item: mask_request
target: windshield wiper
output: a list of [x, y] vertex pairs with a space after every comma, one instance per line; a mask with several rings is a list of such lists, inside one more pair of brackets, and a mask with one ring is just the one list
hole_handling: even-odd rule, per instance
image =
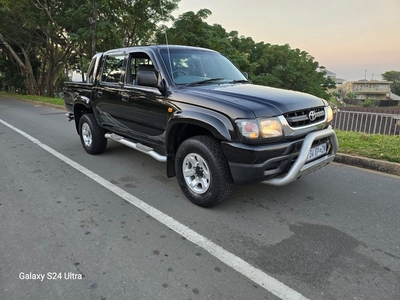
[[251, 81], [247, 80], [243, 79], [244, 80], [233, 80], [229, 82], [231, 83], [248, 83]]
[[213, 81], [218, 81], [226, 79], [224, 78], [210, 78], [208, 79], [207, 79], [199, 81], [193, 82], [188, 84], [188, 86], [192, 86], [205, 84], [215, 82]]

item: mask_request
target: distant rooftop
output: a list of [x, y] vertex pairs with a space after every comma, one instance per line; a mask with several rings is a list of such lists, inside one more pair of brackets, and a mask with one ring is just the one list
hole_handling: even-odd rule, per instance
[[360, 83], [392, 83], [392, 81], [378, 80], [370, 79], [372, 80], [362, 79], [356, 81], [352, 81], [350, 80], [346, 82], [351, 82], [355, 83], [359, 82]]

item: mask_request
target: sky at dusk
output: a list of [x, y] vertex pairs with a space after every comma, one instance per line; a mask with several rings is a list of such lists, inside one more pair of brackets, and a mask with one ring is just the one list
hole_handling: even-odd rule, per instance
[[209, 9], [212, 13], [205, 21], [210, 24], [218, 23], [229, 32], [235, 29], [241, 35], [253, 38], [254, 41], [280, 45], [289, 44], [292, 49], [298, 48], [309, 53], [322, 66], [335, 73], [337, 77], [349, 80], [355, 80], [364, 79], [366, 69], [367, 79], [381, 79], [380, 74], [390, 70], [400, 71], [400, 0], [275, 0], [180, 0], [179, 9], [172, 14], [176, 17], [187, 11], [197, 11], [203, 8]]

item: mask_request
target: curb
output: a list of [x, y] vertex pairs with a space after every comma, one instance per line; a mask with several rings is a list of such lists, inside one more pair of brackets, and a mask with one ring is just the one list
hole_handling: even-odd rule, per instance
[[400, 164], [368, 158], [360, 157], [337, 153], [334, 162], [339, 163], [345, 164], [353, 166], [372, 170], [386, 173], [398, 176], [400, 176]]

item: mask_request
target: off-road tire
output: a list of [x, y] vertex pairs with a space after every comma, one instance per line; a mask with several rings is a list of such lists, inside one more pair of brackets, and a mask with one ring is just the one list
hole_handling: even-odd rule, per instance
[[105, 137], [106, 131], [99, 126], [93, 114], [89, 113], [82, 115], [79, 121], [79, 133], [81, 142], [83, 147], [87, 153], [92, 154], [97, 154], [102, 153], [105, 149], [107, 145], [107, 140]]
[[224, 156], [220, 145], [218, 141], [212, 137], [208, 136], [194, 136], [182, 142], [177, 151], [175, 161], [175, 169], [178, 183], [182, 191], [188, 199], [197, 205], [204, 207], [211, 207], [221, 203], [230, 195], [233, 187], [233, 183], [228, 164]]

